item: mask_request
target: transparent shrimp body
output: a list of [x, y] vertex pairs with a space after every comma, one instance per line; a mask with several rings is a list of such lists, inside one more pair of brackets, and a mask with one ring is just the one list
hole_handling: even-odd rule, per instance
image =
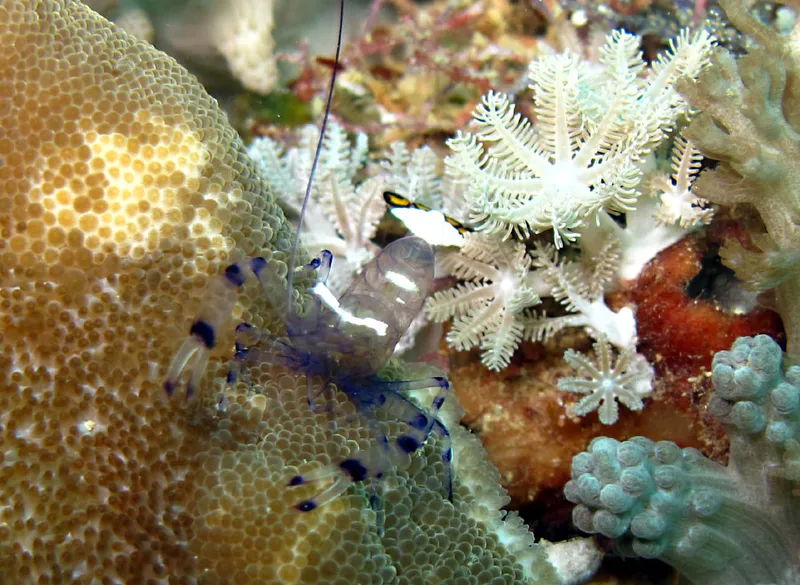
[[[433, 249], [422, 238], [408, 237], [390, 244], [372, 262], [368, 263], [339, 299], [335, 299], [319, 279], [313, 290], [317, 314], [304, 318], [291, 317], [286, 329], [297, 350], [302, 349], [320, 361], [327, 370], [319, 373], [332, 377], [366, 377], [374, 374], [387, 362], [399, 340], [423, 305], [429, 285], [433, 278]], [[298, 330], [307, 331], [310, 324], [312, 329], [310, 338], [306, 339]], [[320, 350], [319, 341], [324, 344]]]
[[[309, 512], [344, 492], [351, 483], [381, 477], [394, 466], [404, 465], [434, 432], [442, 438], [439, 443], [449, 486], [451, 451], [448, 431], [436, 418], [450, 385], [443, 376], [405, 381], [385, 381], [377, 378], [376, 373], [390, 357], [396, 344], [422, 307], [433, 275], [434, 254], [430, 245], [419, 237], [407, 237], [389, 244], [362, 272], [340, 298], [336, 299], [324, 285], [332, 260], [330, 252], [324, 251], [301, 270], [316, 270], [311, 307], [301, 315], [286, 306], [285, 283], [266, 261], [256, 258], [243, 265], [231, 265], [209, 290], [207, 301], [190, 328], [190, 335], [173, 358], [164, 387], [169, 394], [173, 392], [183, 371], [191, 364], [187, 395], [196, 388], [222, 326], [227, 322], [222, 315], [227, 309], [229, 318], [236, 291], [244, 282], [248, 271], [258, 279], [284, 321], [285, 335], [276, 336], [245, 323], [236, 326], [236, 346], [228, 377], [232, 383], [251, 366], [264, 363], [282, 365], [307, 375], [309, 407], [314, 408], [314, 398], [311, 393], [311, 376], [321, 376], [329, 393], [334, 386], [347, 395], [367, 420], [374, 420], [379, 408], [392, 418], [407, 423], [408, 429], [390, 441], [379, 433], [376, 447], [355, 452], [347, 459], [288, 479], [289, 487], [330, 480], [320, 492], [296, 505], [298, 511]], [[427, 388], [439, 389], [428, 412], [406, 397], [409, 392]]]

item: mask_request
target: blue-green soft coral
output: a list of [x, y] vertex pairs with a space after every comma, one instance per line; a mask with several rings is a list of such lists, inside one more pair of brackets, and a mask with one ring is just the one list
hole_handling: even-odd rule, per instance
[[567, 499], [576, 504], [572, 520], [581, 530], [613, 538], [619, 553], [664, 560], [694, 583], [735, 585], [744, 584], [800, 584], [798, 552], [800, 548], [800, 518], [798, 437], [800, 428], [800, 366], [783, 367], [781, 349], [769, 336], [739, 338], [729, 351], [720, 351], [713, 360], [712, 380], [715, 388], [708, 409], [724, 427], [731, 441], [729, 466], [725, 467], [711, 460], [695, 449], [682, 449], [670, 441], [655, 442], [640, 436], [621, 442], [602, 436], [591, 441], [588, 450], [572, 459], [571, 479], [564, 489]]

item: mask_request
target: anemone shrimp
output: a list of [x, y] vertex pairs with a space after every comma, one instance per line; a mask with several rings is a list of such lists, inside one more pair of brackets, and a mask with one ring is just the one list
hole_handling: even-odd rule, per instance
[[[300, 512], [309, 512], [342, 494], [352, 483], [381, 478], [393, 467], [407, 462], [435, 433], [441, 437], [439, 444], [448, 486], [448, 498], [452, 498], [450, 462], [452, 458], [449, 433], [437, 416], [450, 388], [447, 379], [439, 376], [405, 381], [381, 381], [376, 374], [391, 356], [398, 341], [422, 308], [434, 274], [434, 250], [420, 237], [404, 237], [389, 244], [362, 271], [338, 300], [325, 285], [334, 258], [327, 249], [296, 271], [294, 267], [300, 232], [327, 124], [337, 70], [334, 65], [319, 139], [292, 248], [286, 282], [266, 259], [259, 257], [231, 265], [210, 284], [199, 312], [189, 328], [189, 334], [172, 358], [163, 387], [169, 396], [174, 393], [184, 372], [188, 370], [187, 397], [191, 396], [200, 383], [220, 333], [230, 322], [236, 294], [250, 274], [261, 284], [285, 330], [280, 336], [241, 322], [235, 329], [235, 347], [227, 380], [232, 383], [251, 366], [259, 364], [280, 364], [306, 376], [309, 408], [314, 408], [310, 377], [319, 375], [325, 382], [325, 392], [330, 393], [334, 387], [345, 394], [366, 420], [374, 420], [378, 409], [409, 427], [391, 441], [384, 435], [377, 436], [377, 446], [352, 452], [348, 458], [286, 479], [288, 488], [332, 479], [324, 489], [294, 506]], [[296, 273], [314, 276], [310, 309], [300, 314], [291, 301]], [[406, 396], [411, 391], [434, 388], [437, 392], [427, 412]], [[341, 0], [339, 30], [335, 61], [339, 62], [344, 4]]]

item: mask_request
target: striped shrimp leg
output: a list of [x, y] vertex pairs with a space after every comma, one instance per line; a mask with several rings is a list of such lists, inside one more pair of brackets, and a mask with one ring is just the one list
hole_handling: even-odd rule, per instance
[[[373, 381], [375, 386], [343, 389], [358, 406], [361, 401], [361, 394], [370, 405], [377, 403], [388, 410], [395, 418], [408, 424], [410, 428], [390, 442], [385, 436], [381, 435], [376, 446], [356, 452], [350, 457], [336, 464], [327, 465], [303, 474], [294, 475], [286, 485], [292, 487], [333, 478], [333, 483], [324, 490], [294, 506], [299, 512], [310, 512], [342, 494], [353, 483], [372, 478], [380, 479], [390, 468], [407, 465], [412, 454], [424, 445], [434, 430], [442, 439], [441, 455], [446, 469], [445, 484], [448, 490], [448, 498], [452, 497], [451, 471], [450, 466], [452, 455], [449, 433], [436, 415], [443, 404], [450, 387], [446, 377], [435, 377], [416, 380], [390, 382]], [[401, 395], [401, 393], [427, 388], [440, 388], [432, 402], [430, 412], [426, 413], [420, 407]]]
[[[271, 335], [268, 331], [258, 329], [246, 322], [241, 322], [236, 327], [234, 333], [235, 348], [227, 376], [228, 383], [235, 382], [248, 364], [259, 363], [276, 364], [302, 371], [293, 357], [300, 355], [283, 337]], [[282, 320], [290, 339], [294, 335], [305, 335], [317, 329], [321, 307], [320, 299], [316, 295], [312, 296], [312, 305], [307, 314], [301, 317], [286, 308], [286, 281], [264, 260], [258, 257], [252, 271], [260, 284], [265, 297], [269, 299], [274, 313]], [[329, 274], [332, 262], [332, 252], [323, 249], [319, 255], [298, 270], [315, 274], [316, 282], [324, 284]]]
[[[385, 387], [391, 397], [388, 409], [397, 419], [408, 423], [410, 428], [407, 433], [396, 438], [393, 452], [395, 465], [405, 465], [413, 453], [426, 443], [431, 433], [435, 431], [441, 438], [440, 454], [444, 465], [446, 475], [444, 484], [447, 488], [447, 498], [452, 500], [452, 474], [451, 469], [452, 453], [450, 435], [446, 428], [438, 419], [438, 414], [450, 390], [450, 384], [446, 377], [437, 376], [432, 378], [406, 381], [384, 382]], [[404, 393], [429, 388], [439, 388], [431, 403], [430, 409], [426, 412], [415, 403], [401, 395]]]
[[178, 384], [182, 374], [188, 367], [190, 371], [186, 394], [187, 400], [198, 387], [207, 366], [210, 355], [216, 345], [222, 328], [230, 322], [233, 306], [236, 300], [237, 291], [245, 283], [245, 271], [251, 271], [257, 276], [267, 262], [262, 258], [255, 258], [246, 262], [229, 265], [221, 275], [212, 280], [206, 292], [197, 316], [191, 324], [188, 337], [183, 342], [170, 362], [163, 388], [168, 395], [172, 395]]

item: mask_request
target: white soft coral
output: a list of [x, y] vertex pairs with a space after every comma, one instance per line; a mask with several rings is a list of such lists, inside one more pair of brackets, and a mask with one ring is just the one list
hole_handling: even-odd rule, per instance
[[513, 353], [523, 336], [524, 326], [521, 319], [524, 308], [540, 303], [530, 271], [530, 260], [522, 243], [504, 242], [487, 235], [469, 233], [464, 236], [464, 245], [457, 251], [445, 252], [442, 263], [450, 273], [466, 282], [448, 290], [438, 292], [427, 302], [426, 311], [432, 321], [444, 321], [454, 317], [453, 326], [447, 336], [449, 345], [459, 350], [466, 350], [479, 345], [482, 350], [482, 361], [490, 370], [499, 370], [507, 366]]
[[650, 186], [654, 193], [658, 195], [660, 202], [656, 213], [657, 220], [666, 225], [678, 225], [686, 230], [701, 224], [709, 224], [713, 216], [713, 211], [706, 200], [696, 196], [692, 191], [693, 184], [701, 168], [703, 156], [693, 142], [680, 136], [675, 139], [672, 154], [672, 174], [671, 178], [665, 174], [658, 174], [651, 179]]
[[[364, 172], [368, 150], [367, 136], [359, 132], [352, 143], [341, 125], [330, 123], [325, 137], [302, 231], [302, 243], [312, 251], [327, 249], [335, 256], [327, 284], [335, 294], [342, 293], [362, 267], [376, 255], [380, 249], [371, 242], [386, 206], [382, 196], [384, 185], [382, 178], [374, 177], [362, 181], [360, 175]], [[313, 159], [317, 129], [309, 126], [302, 134], [299, 146], [284, 152], [283, 148], [268, 138], [255, 139], [248, 151], [266, 180], [275, 191], [282, 206], [289, 214], [299, 215]]]
[[[598, 408], [602, 424], [613, 424], [618, 418], [616, 399], [634, 411], [644, 407], [641, 398], [651, 393], [654, 371], [644, 356], [636, 353], [636, 325], [633, 311], [627, 306], [615, 312], [604, 301], [604, 289], [616, 276], [619, 266], [619, 242], [612, 236], [608, 236], [604, 245], [600, 246], [593, 258], [582, 258], [580, 262], [560, 260], [552, 245], [538, 245], [532, 253], [533, 261], [551, 294], [569, 313], [555, 318], [541, 315], [526, 319], [525, 336], [536, 341], [547, 339], [563, 328], [583, 326], [597, 341], [594, 347], [597, 360], [597, 366], [587, 357], [571, 349], [565, 351], [564, 360], [586, 378], [569, 377], [560, 379], [558, 385], [560, 390], [588, 394], [573, 407], [573, 413], [580, 417]], [[616, 363], [612, 365], [612, 345], [620, 351]]]
[[683, 238], [690, 230], [709, 223], [713, 217], [713, 211], [708, 202], [693, 194], [692, 188], [703, 158], [692, 143], [678, 136], [673, 145], [671, 161], [672, 176], [665, 172], [654, 171], [647, 183], [649, 191], [638, 199], [636, 208], [626, 213], [624, 228], [605, 213], [598, 214], [597, 222], [589, 222], [581, 230], [581, 246], [590, 249], [611, 236], [616, 237], [621, 246], [618, 276], [625, 280], [636, 279], [646, 264], [660, 252]]
[[606, 305], [604, 298], [604, 288], [616, 279], [619, 263], [619, 242], [613, 237], [608, 237], [604, 243], [598, 247], [591, 267], [588, 259], [584, 258], [579, 261], [568, 261], [561, 259], [552, 245], [537, 245], [531, 253], [537, 277], [543, 280], [549, 296], [560, 302], [567, 311], [566, 315], [551, 317], [544, 314], [526, 318], [525, 337], [536, 342], [548, 339], [563, 329], [570, 327], [584, 327], [596, 338], [603, 335], [615, 346], [621, 348], [634, 348], [637, 340], [634, 313], [628, 306], [616, 312]]
[[485, 231], [507, 237], [514, 232], [523, 237], [553, 228], [556, 247], [576, 238], [587, 217], [601, 210], [618, 211], [630, 210], [636, 200], [642, 172], [638, 164], [687, 108], [673, 87], [680, 77], [695, 77], [707, 62], [713, 39], [703, 30], [691, 37], [683, 32], [669, 52], [648, 69], [639, 50], [640, 38], [615, 30], [603, 45], [599, 65], [593, 66], [571, 53], [542, 57], [531, 64], [529, 75], [535, 103], [536, 127], [515, 110], [507, 95], [491, 92], [484, 96], [475, 113], [476, 134], [460, 132], [449, 143], [453, 153], [446, 160], [449, 172], [467, 184], [473, 218]]

